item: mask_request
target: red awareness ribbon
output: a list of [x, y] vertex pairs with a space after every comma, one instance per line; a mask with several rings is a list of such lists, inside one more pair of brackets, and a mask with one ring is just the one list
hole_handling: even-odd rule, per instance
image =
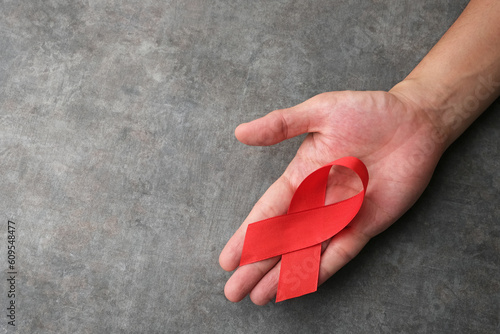
[[[292, 198], [287, 214], [252, 223], [248, 225], [244, 242], [240, 266], [281, 255], [281, 266], [276, 301], [278, 302], [317, 291], [321, 251], [321, 243], [334, 236], [348, 225], [360, 210], [365, 194], [368, 182], [368, 171], [362, 161], [354, 157], [345, 157], [334, 161], [316, 170], [306, 177], [296, 190]], [[357, 195], [336, 203], [325, 205], [325, 195], [329, 172], [333, 165], [347, 167], [355, 172], [362, 181], [363, 189]]]

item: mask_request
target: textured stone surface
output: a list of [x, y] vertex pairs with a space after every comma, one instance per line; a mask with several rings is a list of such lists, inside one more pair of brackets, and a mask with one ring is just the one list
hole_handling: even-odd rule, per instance
[[[430, 185], [419, 202], [388, 231], [371, 241], [360, 255], [311, 296], [257, 308], [248, 299], [236, 305], [225, 300], [222, 289], [229, 275], [218, 267], [218, 253], [262, 193], [279, 176], [293, 156], [301, 137], [269, 148], [244, 147], [233, 138], [234, 127], [277, 108], [291, 106], [323, 91], [350, 89], [388, 89], [410, 71], [451, 24], [468, 2], [438, 0], [232, 1], [198, 0], [176, 1], [122, 1], [0, 0], [0, 195], [2, 282], [6, 275], [6, 220], [14, 220], [18, 227], [18, 293], [17, 328], [19, 333], [287, 333], [292, 332], [389, 333], [435, 333], [496, 332], [500, 325], [500, 206], [500, 134], [499, 103], [494, 104], [445, 154]], [[0, 308], [5, 311], [7, 286], [0, 283]], [[0, 314], [0, 332], [10, 331], [3, 310]]]

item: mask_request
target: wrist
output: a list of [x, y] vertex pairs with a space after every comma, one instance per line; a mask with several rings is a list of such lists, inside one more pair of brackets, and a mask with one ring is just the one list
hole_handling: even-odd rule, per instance
[[393, 87], [389, 92], [397, 97], [419, 116], [428, 121], [434, 132], [439, 134], [445, 149], [488, 107], [498, 95], [500, 82], [495, 81], [493, 77], [480, 74], [470, 75], [459, 72], [450, 76], [447, 82], [444, 78], [420, 77], [411, 74], [404, 80]]
[[433, 87], [427, 84], [421, 79], [409, 76], [391, 89], [389, 93], [395, 96], [404, 103], [409, 111], [422, 122], [427, 125], [428, 136], [433, 138], [433, 141], [440, 147], [439, 151], [443, 152], [454, 139], [453, 131], [442, 117], [442, 116], [448, 113], [446, 111], [453, 102], [455, 95], [452, 89], [445, 85]]
[[423, 115], [427, 117], [433, 126], [444, 134], [446, 138], [446, 147], [453, 142], [500, 94], [500, 63], [498, 59], [500, 52], [500, 45], [497, 41], [500, 30], [498, 19], [500, 12], [500, 2], [493, 0], [472, 0], [463, 13], [436, 45], [429, 52], [405, 80], [395, 86], [390, 92], [398, 97]]

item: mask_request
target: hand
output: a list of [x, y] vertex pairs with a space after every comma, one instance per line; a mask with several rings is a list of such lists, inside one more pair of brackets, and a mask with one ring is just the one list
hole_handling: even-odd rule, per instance
[[[368, 168], [370, 179], [363, 206], [354, 220], [343, 230], [323, 245], [320, 265], [319, 284], [325, 281], [356, 255], [371, 238], [384, 230], [400, 217], [417, 199], [425, 188], [442, 153], [500, 94], [500, 43], [496, 43], [500, 30], [500, 2], [495, 0], [471, 0], [462, 14], [442, 38], [410, 74], [389, 92], [342, 92], [324, 93], [292, 108], [275, 111], [260, 119], [238, 126], [236, 136], [241, 142], [251, 145], [271, 145], [303, 133], [309, 133], [296, 155], [282, 176], [268, 189], [224, 248], [219, 260], [223, 269], [230, 271], [238, 267], [246, 229], [249, 223], [286, 213], [288, 205], [296, 188], [307, 175], [319, 167], [344, 156], [354, 156], [360, 158]], [[278, 257], [239, 267], [225, 285], [225, 294], [230, 301], [239, 301], [249, 294], [254, 304], [265, 305], [276, 294], [280, 265]], [[344, 170], [336, 170], [338, 176], [327, 187], [326, 204], [346, 198], [358, 190]]]
[[[294, 192], [303, 179], [311, 172], [327, 163], [345, 156], [355, 156], [362, 160], [368, 168], [370, 179], [362, 209], [348, 227], [323, 244], [319, 276], [319, 284], [323, 283], [357, 254], [372, 237], [385, 230], [410, 208], [424, 190], [445, 147], [436, 135], [436, 130], [426, 113], [397, 92], [353, 92], [347, 91], [320, 94], [292, 108], [274, 111], [259, 119], [240, 125], [235, 132], [237, 139], [248, 145], [271, 145], [304, 133], [309, 133], [293, 159], [283, 174], [265, 193], [255, 205], [246, 219], [227, 244], [220, 255], [220, 266], [230, 272], [238, 267], [247, 225], [253, 222], [279, 215], [285, 214]], [[280, 266], [278, 257], [239, 267], [225, 285], [225, 296], [236, 303], [248, 295], [255, 304], [264, 305], [276, 295]], [[337, 185], [329, 183], [326, 196], [326, 205], [356, 194], [360, 190], [346, 172], [338, 169], [340, 177], [335, 178]]]

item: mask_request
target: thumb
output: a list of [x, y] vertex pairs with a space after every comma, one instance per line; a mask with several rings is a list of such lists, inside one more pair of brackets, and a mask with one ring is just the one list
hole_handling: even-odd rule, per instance
[[[321, 127], [322, 121], [324, 117], [324, 102], [321, 94], [291, 108], [283, 109], [273, 111], [265, 116], [250, 122], [241, 124], [236, 128], [235, 133], [236, 138], [241, 142], [248, 145], [260, 146], [264, 146], [276, 144], [284, 140], [300, 135], [307, 132], [318, 132]], [[332, 103], [330, 95], [329, 102]]]

